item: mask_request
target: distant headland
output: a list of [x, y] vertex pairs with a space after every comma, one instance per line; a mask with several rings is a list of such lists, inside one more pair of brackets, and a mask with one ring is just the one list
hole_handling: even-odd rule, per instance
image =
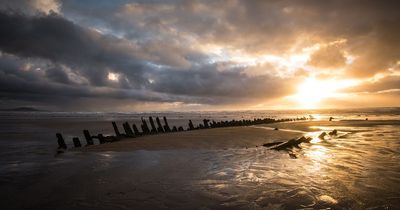
[[0, 111], [13, 111], [28, 112], [42, 112], [46, 110], [42, 110], [32, 107], [15, 107], [17, 108], [4, 109], [0, 109]]

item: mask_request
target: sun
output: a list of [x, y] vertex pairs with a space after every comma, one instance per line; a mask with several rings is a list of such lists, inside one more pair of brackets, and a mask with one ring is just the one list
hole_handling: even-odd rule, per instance
[[350, 80], [318, 80], [313, 77], [309, 77], [304, 82], [299, 85], [297, 89], [297, 93], [290, 98], [294, 99], [299, 105], [299, 108], [308, 109], [320, 108], [324, 99], [331, 98], [341, 98], [346, 95], [337, 91], [339, 90], [348, 87], [356, 85], [358, 81]]

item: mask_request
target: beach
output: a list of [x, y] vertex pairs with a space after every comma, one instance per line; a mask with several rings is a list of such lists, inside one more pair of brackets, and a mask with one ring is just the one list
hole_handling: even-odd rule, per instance
[[189, 131], [151, 135], [134, 138], [125, 138], [116, 142], [86, 147], [77, 150], [79, 151], [102, 152], [110, 151], [121, 152], [125, 151], [125, 152], [137, 150], [167, 150], [190, 149], [196, 150], [199, 149], [217, 149], [221, 150], [226, 149], [239, 149], [256, 147], [261, 146], [265, 143], [284, 141], [301, 136], [298, 132], [284, 131], [277, 131], [270, 129], [265, 129], [261, 127], [249, 126], [242, 127], [231, 127], [223, 128], [205, 129]]
[[[367, 122], [364, 115], [358, 118], [344, 117], [329, 121], [327, 115], [322, 115], [321, 119], [235, 127], [204, 129], [171, 133], [150, 135], [136, 138], [124, 138], [116, 142], [79, 148], [74, 148], [69, 144], [69, 149], [61, 154], [55, 154], [56, 140], [54, 135], [50, 140], [53, 149], [49, 149], [49, 155], [41, 149], [24, 149], [26, 156], [17, 156], [12, 153], [4, 154], [2, 160], [2, 169], [0, 173], [2, 204], [7, 209], [318, 209], [322, 208], [341, 209], [394, 209], [399, 205], [400, 195], [397, 189], [400, 184], [400, 147], [399, 120], [380, 116], [376, 121], [370, 114]], [[60, 124], [67, 125], [73, 120], [75, 127], [65, 127], [66, 130], [75, 130], [83, 125], [103, 130], [100, 125], [105, 124], [110, 130], [111, 124], [102, 118], [93, 124], [77, 119], [42, 121], [35, 117], [35, 121], [51, 131]], [[312, 141], [283, 151], [277, 151], [261, 145], [266, 143], [286, 141], [302, 136], [312, 137]], [[330, 132], [335, 129], [339, 132], [334, 136], [327, 135], [323, 140], [316, 137], [323, 132]], [[76, 134], [67, 134], [65, 139], [69, 140]], [[181, 121], [170, 121], [176, 124]], [[9, 132], [6, 136], [14, 136]], [[294, 158], [289, 153], [296, 154]]]

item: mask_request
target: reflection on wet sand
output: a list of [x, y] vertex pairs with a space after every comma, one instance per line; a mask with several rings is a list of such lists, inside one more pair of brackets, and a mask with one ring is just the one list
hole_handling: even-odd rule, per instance
[[[291, 148], [291, 152], [296, 154], [297, 159], [292, 159], [285, 150], [275, 151], [262, 146], [245, 148], [204, 148], [153, 150], [136, 150], [128, 152], [73, 152], [57, 157], [58, 163], [47, 163], [52, 167], [36, 166], [48, 170], [38, 175], [40, 181], [33, 185], [25, 186], [23, 191], [14, 190], [25, 201], [18, 207], [70, 209], [108, 209], [112, 208], [125, 209], [135, 208], [140, 209], [319, 209], [329, 208], [334, 209], [394, 209], [400, 206], [400, 195], [398, 191], [400, 184], [400, 142], [399, 125], [380, 125], [376, 122], [369, 122], [373, 126], [350, 126], [345, 123], [332, 122], [332, 127], [321, 122], [309, 122], [302, 124], [282, 125], [302, 135], [312, 138], [310, 142]], [[334, 136], [328, 135], [323, 138], [318, 138], [322, 132], [328, 133], [335, 129], [339, 132]]]
[[[334, 129], [340, 130], [344, 127], [317, 127], [321, 131], [305, 133], [305, 135], [313, 138], [309, 144], [301, 144], [301, 148], [292, 148], [293, 152], [298, 156], [296, 160], [291, 159], [283, 152], [255, 149], [249, 154], [234, 154], [237, 159], [222, 163], [228, 165], [234, 163], [236, 167], [232, 173], [235, 178], [227, 182], [227, 177], [223, 178], [225, 184], [217, 188], [205, 188], [206, 191], [212, 191], [212, 194], [220, 193], [231, 196], [232, 201], [227, 199], [224, 205], [237, 207], [241, 205], [237, 200], [253, 201], [252, 207], [259, 207], [263, 206], [288, 209], [295, 208], [362, 208], [366, 207], [387, 208], [395, 208], [399, 203], [393, 199], [400, 197], [396, 189], [400, 183], [400, 168], [397, 163], [400, 159], [398, 151], [399, 147], [397, 126], [378, 126], [373, 129], [364, 130], [354, 127], [346, 127], [347, 132], [339, 131], [337, 136], [332, 136], [322, 139], [317, 136], [322, 132], [328, 132]], [[212, 171], [212, 176], [218, 177], [225, 169], [221, 166]], [[246, 192], [244, 197], [242, 193], [234, 194], [234, 192]], [[381, 140], [382, 135], [386, 135], [386, 140]], [[392, 150], [397, 149], [397, 153]], [[240, 188], [235, 190], [231, 188]]]

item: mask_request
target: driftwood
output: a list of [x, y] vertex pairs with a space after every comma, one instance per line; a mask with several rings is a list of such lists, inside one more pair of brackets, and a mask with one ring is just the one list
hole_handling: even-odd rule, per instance
[[326, 132], [322, 132], [318, 137], [320, 139], [324, 139], [325, 136], [329, 134], [326, 134]]
[[[263, 144], [264, 147], [268, 147], [269, 149], [278, 150], [289, 150], [295, 147], [300, 148], [300, 144], [305, 143], [311, 143], [309, 142], [313, 139], [311, 137], [307, 137], [303, 136], [297, 139], [292, 139], [288, 141], [284, 142], [276, 142]], [[333, 136], [337, 135], [337, 131], [335, 128], [333, 131], [329, 132], [330, 137], [331, 136]], [[322, 132], [318, 137], [318, 138], [323, 139], [327, 135], [326, 132]]]
[[269, 147], [269, 149], [278, 150], [286, 150], [291, 149], [294, 147], [300, 148], [299, 147], [299, 145], [302, 143], [308, 143], [313, 139], [310, 137], [305, 137], [303, 136], [297, 139], [292, 139], [288, 141], [284, 142], [278, 142], [263, 144], [264, 147]]
[[329, 136], [336, 136], [337, 134], [337, 130], [335, 129], [327, 134], [331, 135]]

